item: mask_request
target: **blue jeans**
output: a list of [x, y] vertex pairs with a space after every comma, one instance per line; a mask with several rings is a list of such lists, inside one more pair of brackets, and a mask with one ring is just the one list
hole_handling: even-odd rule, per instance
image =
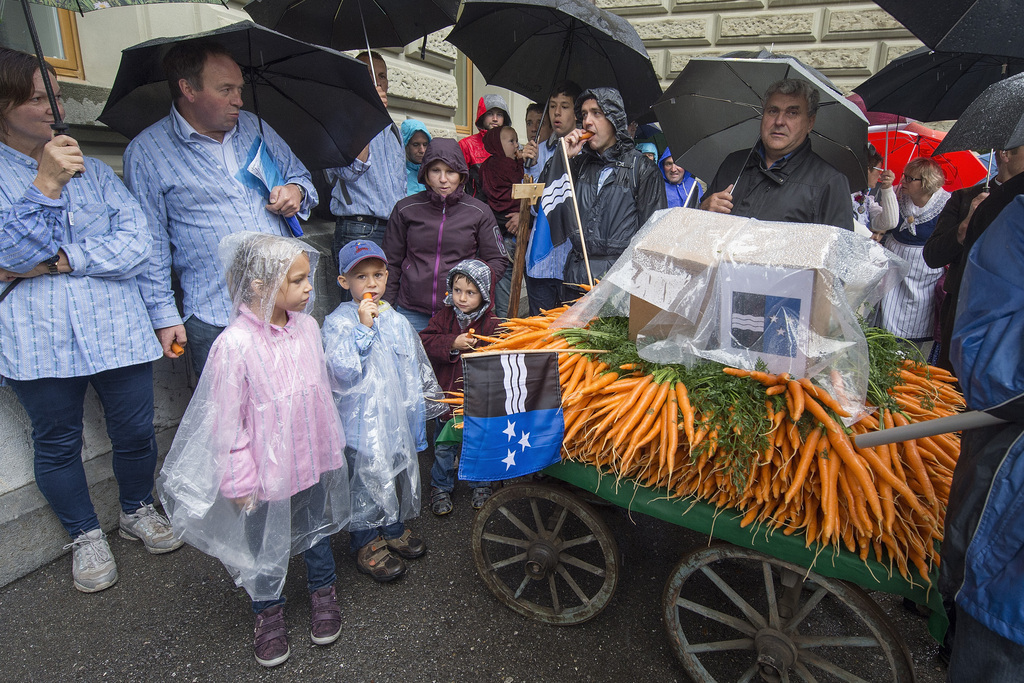
[[91, 384], [97, 392], [104, 409], [107, 432], [112, 444], [112, 469], [118, 485], [121, 510], [130, 513], [151, 502], [157, 453], [154, 426], [153, 376], [151, 363], [144, 363], [81, 377], [26, 380], [8, 380], [31, 421], [34, 450], [34, 469], [37, 486], [71, 537], [100, 528], [100, 524], [91, 501], [82, 459], [84, 399], [87, 387]]
[[[310, 593], [335, 583], [336, 577], [336, 570], [330, 536], [324, 538], [302, 554], [307, 570], [307, 586]], [[285, 603], [285, 598], [281, 596], [274, 600], [264, 601], [251, 601], [254, 615], [270, 607]]]
[[429, 314], [404, 308], [396, 305], [395, 310], [406, 318], [413, 328], [417, 333], [421, 332], [428, 325], [431, 318]]
[[526, 275], [526, 284], [529, 303], [529, 309], [530, 315], [541, 315], [541, 309], [548, 310], [561, 306], [561, 298], [562, 280], [552, 278], [534, 278]]
[[[381, 223], [364, 222], [338, 217], [336, 223], [332, 246], [333, 252], [330, 260], [334, 271], [330, 276], [336, 277], [338, 273], [338, 255], [342, 247], [349, 242], [361, 239], [371, 241], [382, 247], [387, 220], [386, 216]], [[347, 290], [342, 290], [341, 297], [342, 302], [353, 300]]]
[[[436, 440], [447, 422], [435, 417], [434, 422], [434, 461], [431, 471], [431, 486], [450, 493], [454, 490], [456, 476], [455, 461], [461, 452], [461, 444], [449, 442], [438, 444]], [[472, 488], [491, 486], [491, 482], [466, 481], [467, 485]]]
[[184, 323], [188, 342], [187, 349], [190, 355], [193, 369], [197, 377], [201, 375], [213, 343], [225, 327], [211, 325], [200, 320], [193, 314]]
[[389, 540], [399, 538], [405, 532], [405, 526], [403, 522], [397, 522], [373, 529], [356, 530], [350, 531], [350, 552], [354, 553], [364, 546], [372, 542], [379, 536]]

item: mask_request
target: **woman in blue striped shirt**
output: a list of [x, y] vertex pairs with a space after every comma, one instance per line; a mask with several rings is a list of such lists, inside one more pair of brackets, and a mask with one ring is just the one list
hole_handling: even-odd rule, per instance
[[[7, 290], [0, 314], [0, 375], [7, 380], [32, 422], [35, 481], [72, 540], [74, 585], [83, 592], [100, 591], [117, 581], [117, 570], [90, 499], [82, 458], [83, 407], [86, 390], [91, 383], [103, 404], [121, 507], [119, 533], [129, 540], [142, 541], [150, 553], [165, 553], [180, 547], [165, 518], [154, 510], [152, 491], [157, 454], [153, 422], [153, 383], [151, 362], [162, 354], [136, 279], [146, 263], [152, 240], [141, 208], [109, 167], [94, 159], [84, 157], [76, 141], [67, 135], [52, 136], [54, 117], [35, 56], [0, 47], [0, 281]], [[51, 69], [47, 75], [59, 99], [59, 85]]]

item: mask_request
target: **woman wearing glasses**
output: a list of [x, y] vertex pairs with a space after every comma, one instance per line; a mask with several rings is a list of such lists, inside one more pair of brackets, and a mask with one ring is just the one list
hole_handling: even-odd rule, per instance
[[946, 177], [940, 166], [932, 159], [920, 157], [911, 161], [905, 168], [897, 194], [900, 217], [896, 229], [887, 233], [882, 244], [910, 263], [910, 270], [900, 284], [886, 294], [881, 303], [881, 325], [891, 332], [910, 341], [927, 357], [933, 344], [937, 298], [937, 285], [944, 271], [928, 267], [923, 258], [923, 246], [933, 231], [939, 215], [951, 193], [942, 189]]

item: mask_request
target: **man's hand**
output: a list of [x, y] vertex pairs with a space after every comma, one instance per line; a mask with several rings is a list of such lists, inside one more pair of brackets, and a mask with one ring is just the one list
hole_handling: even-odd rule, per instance
[[163, 350], [165, 356], [173, 359], [178, 358], [182, 355], [173, 351], [171, 347], [172, 342], [176, 342], [179, 346], [183, 347], [187, 342], [186, 332], [184, 326], [179, 324], [171, 327], [156, 329], [155, 332]]
[[520, 212], [511, 212], [504, 215], [507, 220], [505, 228], [512, 236], [517, 235], [520, 222]]
[[64, 187], [76, 174], [85, 172], [84, 156], [76, 140], [66, 135], [60, 135], [55, 137], [44, 146], [38, 168], [37, 175], [33, 183], [44, 195], [52, 199], [58, 199]]
[[724, 190], [713, 194], [707, 197], [702, 201], [699, 208], [703, 210], [719, 213], [730, 214], [733, 208], [733, 197], [731, 193], [734, 186], [735, 185], [731, 184]]
[[276, 186], [270, 190], [269, 202], [266, 206], [267, 210], [275, 214], [283, 216], [287, 218], [295, 215], [301, 209], [302, 194], [298, 186], [294, 184], [286, 184], [288, 185]]
[[567, 155], [571, 158], [576, 156], [582, 149], [587, 140], [581, 139], [581, 135], [584, 131], [578, 128], [571, 131], [562, 138], [567, 148]]
[[990, 192], [981, 192], [972, 200], [968, 214], [962, 222], [958, 225], [957, 236], [957, 241], [962, 245], [964, 242], [970, 221], [973, 214], [979, 205], [989, 196]]
[[537, 142], [531, 139], [523, 148], [520, 153], [525, 165], [529, 166], [536, 162], [538, 158], [539, 151]]

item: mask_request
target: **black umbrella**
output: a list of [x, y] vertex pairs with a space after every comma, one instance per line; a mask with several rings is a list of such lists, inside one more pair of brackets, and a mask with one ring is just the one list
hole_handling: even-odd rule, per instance
[[930, 48], [948, 52], [966, 52], [1024, 58], [1024, 42], [1021, 38], [1021, 3], [1017, 0], [875, 0], [878, 5], [892, 16]]
[[[222, 4], [226, 6], [226, 0], [31, 0], [36, 4], [82, 13], [94, 10], [122, 6], [133, 6], [165, 2], [186, 3], [199, 3]], [[46, 65], [38, 34], [29, 5], [29, 0], [20, 0], [30, 39], [38, 61], [41, 75], [46, 73]], [[58, 134], [65, 134], [69, 128], [61, 118], [49, 78], [42, 78], [54, 120], [50, 127]]]
[[568, 79], [588, 88], [606, 86], [617, 88], [622, 95], [628, 116], [633, 119], [645, 112], [661, 93], [660, 85], [645, 47], [634, 28], [627, 21], [584, 0], [463, 0], [457, 23], [446, 39], [468, 56], [490, 84], [505, 87], [535, 101], [546, 102], [555, 83]]
[[340, 53], [296, 40], [250, 22], [246, 21], [212, 31], [185, 37], [156, 39], [123, 50], [120, 66], [108, 100], [99, 120], [124, 135], [132, 137], [170, 113], [171, 99], [161, 61], [172, 45], [188, 40], [209, 39], [224, 45], [241, 68], [247, 84], [242, 96], [246, 107], [273, 127], [309, 169], [347, 166], [377, 133], [392, 123], [363, 63]]
[[856, 106], [820, 80], [795, 58], [776, 55], [765, 59], [692, 58], [654, 107], [676, 162], [701, 179], [711, 181], [725, 156], [737, 150], [751, 148], [759, 139], [764, 93], [773, 82], [786, 78], [798, 78], [812, 83], [820, 93], [820, 103], [811, 137], [813, 150], [848, 177], [851, 187], [863, 187], [867, 185], [866, 165], [867, 120]]
[[339, 50], [361, 49], [367, 47], [399, 47], [424, 38], [428, 34], [453, 24], [460, 0], [254, 0], [243, 8], [257, 23], [301, 40]]
[[862, 97], [868, 110], [896, 114], [924, 121], [932, 121], [957, 119], [969, 105], [991, 84], [1024, 71], [1024, 58], [1014, 58], [968, 53], [934, 51], [928, 48], [919, 48], [896, 59], [876, 74], [853, 90]]
[[963, 113], [936, 150], [935, 154], [972, 149], [1011, 149], [1024, 144], [1024, 74], [1019, 74], [989, 86]]

